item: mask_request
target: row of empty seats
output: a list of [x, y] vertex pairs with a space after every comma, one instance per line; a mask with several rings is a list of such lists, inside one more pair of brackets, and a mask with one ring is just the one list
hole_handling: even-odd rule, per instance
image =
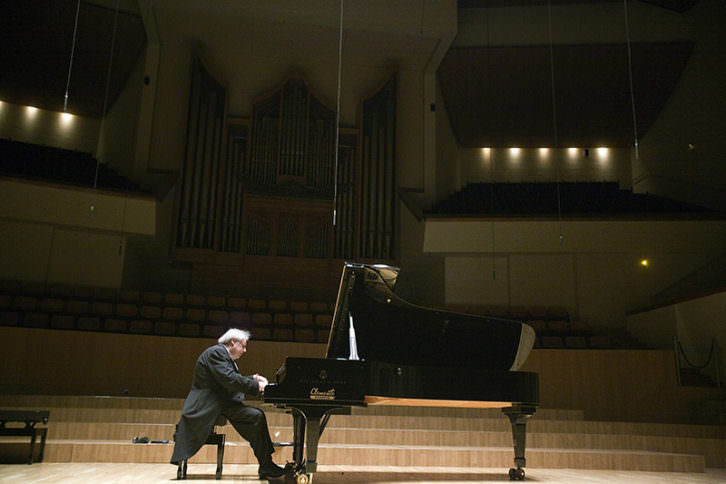
[[0, 281], [0, 324], [5, 325], [43, 328], [103, 331], [195, 337], [216, 337], [229, 327], [249, 328], [256, 339], [309, 342], [326, 342], [331, 321], [332, 306], [329, 302], [254, 298], [227, 296], [168, 293], [57, 285], [47, 285], [14, 281]]

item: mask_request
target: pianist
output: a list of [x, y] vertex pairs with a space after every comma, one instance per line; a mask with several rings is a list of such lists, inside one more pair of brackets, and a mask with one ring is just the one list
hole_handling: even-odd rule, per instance
[[250, 333], [244, 330], [230, 329], [218, 339], [218, 344], [208, 348], [197, 358], [192, 387], [184, 403], [181, 417], [174, 438], [175, 444], [171, 462], [176, 465], [194, 455], [202, 446], [211, 432], [219, 415], [223, 415], [244, 439], [249, 441], [259, 464], [259, 479], [277, 478], [283, 476], [283, 469], [272, 461], [273, 448], [264, 412], [257, 408], [244, 404], [245, 393], [255, 395], [263, 392], [268, 382], [266, 378], [260, 375], [242, 376], [239, 372], [235, 361], [245, 353]]

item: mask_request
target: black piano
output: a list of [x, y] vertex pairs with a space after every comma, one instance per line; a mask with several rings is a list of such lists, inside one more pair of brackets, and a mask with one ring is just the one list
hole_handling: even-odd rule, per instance
[[276, 374], [276, 382], [268, 385], [263, 395], [264, 402], [291, 410], [294, 426], [292, 467], [298, 484], [308, 484], [317, 468], [318, 443], [331, 414], [350, 412], [350, 407], [382, 404], [397, 405], [501, 408], [512, 424], [514, 450], [514, 467], [509, 470], [510, 480], [524, 480], [526, 422], [535, 412], [539, 402], [538, 374], [516, 371], [525, 361], [534, 343], [535, 334], [532, 328], [520, 321], [458, 313], [421, 307], [405, 301], [394, 292], [399, 270], [391, 266], [345, 263], [341, 279], [325, 358], [288, 358]]

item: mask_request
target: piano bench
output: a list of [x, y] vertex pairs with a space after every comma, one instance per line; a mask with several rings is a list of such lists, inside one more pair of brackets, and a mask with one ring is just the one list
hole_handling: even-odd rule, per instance
[[[0, 410], [0, 436], [26, 436], [30, 437], [30, 442], [29, 453], [27, 463], [31, 465], [34, 461], [35, 444], [38, 436], [40, 439], [40, 444], [37, 461], [42, 463], [48, 428], [46, 427], [35, 428], [36, 423], [48, 424], [49, 411], [25, 410]], [[23, 427], [9, 427], [5, 424], [9, 422], [25, 423]]]
[[[205, 445], [217, 445], [217, 465], [215, 475], [215, 479], [219, 480], [222, 476], [225, 439], [225, 434], [219, 433], [216, 432], [214, 427], [223, 426], [226, 424], [226, 418], [220, 415], [217, 420], [210, 434], [204, 444]], [[185, 459], [179, 463], [177, 471], [177, 480], [182, 480], [186, 479], [187, 473], [187, 460]]]

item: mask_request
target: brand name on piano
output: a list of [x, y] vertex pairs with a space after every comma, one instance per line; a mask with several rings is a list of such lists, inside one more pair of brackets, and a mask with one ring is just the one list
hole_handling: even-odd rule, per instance
[[310, 391], [309, 398], [313, 400], [335, 400], [335, 389], [333, 388], [326, 391], [320, 391], [318, 387], [313, 387]]

